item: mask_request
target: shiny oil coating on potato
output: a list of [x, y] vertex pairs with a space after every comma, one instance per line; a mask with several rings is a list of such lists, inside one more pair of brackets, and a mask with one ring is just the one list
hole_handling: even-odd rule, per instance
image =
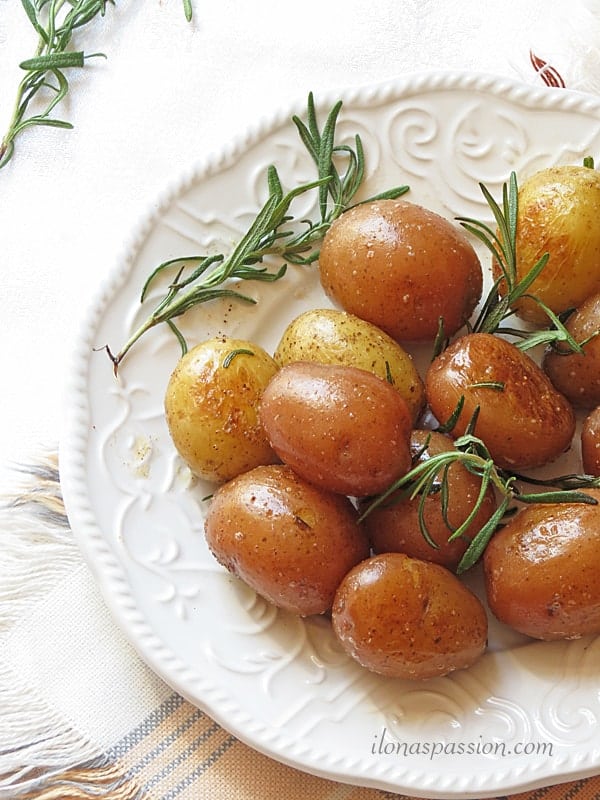
[[487, 615], [479, 599], [452, 573], [440, 565], [411, 558], [398, 552], [373, 556], [354, 567], [343, 580], [336, 593], [332, 611], [333, 630], [346, 652], [365, 668], [384, 676], [408, 679], [422, 679], [445, 675], [455, 670], [471, 666], [484, 653], [487, 642]]
[[264, 391], [260, 403], [259, 416], [272, 447], [282, 461], [290, 466], [302, 477], [330, 491], [357, 497], [377, 493], [385, 489], [411, 466], [409, 439], [412, 426], [411, 412], [406, 402], [391, 385], [367, 371], [349, 366], [296, 362], [283, 367], [273, 377]]
[[[547, 264], [529, 288], [528, 293], [536, 296], [555, 313], [578, 307], [586, 298], [600, 290], [600, 227], [597, 222], [600, 217], [600, 174], [594, 169], [582, 166], [567, 165], [547, 168], [539, 171], [521, 183], [519, 190], [519, 203], [516, 244], [517, 260], [517, 279], [521, 280], [546, 252], [550, 256]], [[548, 325], [548, 317], [534, 300], [525, 296], [515, 302], [514, 307], [521, 318], [537, 324]]]
[[457, 423], [452, 430], [452, 436], [463, 435], [477, 407], [479, 411], [475, 432], [485, 443], [497, 466], [511, 470], [538, 467], [553, 461], [570, 446], [575, 430], [575, 416], [572, 406], [554, 387], [540, 367], [528, 356], [511, 343], [495, 335], [484, 333], [472, 333], [457, 339], [432, 362], [425, 377], [426, 395], [433, 414], [440, 422], [446, 422], [456, 409], [460, 399], [464, 396], [464, 406]]
[[212, 498], [205, 522], [205, 536], [210, 549], [218, 561], [274, 605], [302, 616], [324, 613], [330, 609], [337, 586], [350, 568], [368, 556], [368, 541], [357, 521], [356, 510], [348, 498], [326, 492], [303, 480], [284, 464], [256, 468], [221, 486]]
[[355, 206], [335, 220], [324, 238], [319, 257], [320, 278], [325, 292], [345, 310], [376, 325], [398, 341], [432, 341], [437, 334], [441, 317], [446, 335], [453, 335], [469, 318], [481, 296], [483, 283], [482, 269], [477, 254], [460, 228], [441, 216], [419, 205], [402, 200], [381, 200]]
[[286, 328], [273, 355], [279, 366], [299, 361], [305, 361], [352, 366], [372, 372], [380, 378], [389, 381], [405, 399], [412, 411], [415, 422], [424, 408], [424, 389], [423, 382], [409, 353], [378, 327], [353, 315], [338, 309], [310, 309], [291, 321]]
[[[562, 503], [528, 505], [494, 535], [484, 554], [485, 587], [490, 609], [499, 620], [525, 635], [542, 640], [569, 639], [600, 632], [600, 505]], [[600, 501], [600, 489], [586, 489], [586, 493]]]
[[192, 348], [178, 362], [167, 385], [164, 402], [166, 419], [171, 438], [178, 452], [195, 474], [209, 481], [220, 483], [258, 465], [279, 461], [271, 448], [258, 418], [257, 405], [261, 394], [269, 380], [277, 371], [277, 365], [270, 355], [257, 345], [244, 340], [216, 336]]

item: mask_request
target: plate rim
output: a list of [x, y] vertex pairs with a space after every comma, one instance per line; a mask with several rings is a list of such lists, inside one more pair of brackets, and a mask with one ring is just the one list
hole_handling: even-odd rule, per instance
[[[388, 791], [409, 793], [416, 797], [462, 799], [492, 797], [504, 792], [527, 791], [600, 773], [600, 754], [593, 764], [573, 771], [559, 768], [536, 777], [534, 764], [517, 769], [513, 765], [505, 783], [490, 785], [489, 774], [466, 777], [459, 785], [419, 786], [409, 781], [396, 786], [377, 776], [337, 773], [285, 753], [280, 734], [268, 736], [268, 728], [261, 723], [258, 727], [248, 715], [227, 707], [227, 698], [216, 687], [204, 684], [201, 676], [171, 651], [156, 634], [129, 592], [124, 570], [102, 534], [85, 491], [85, 454], [83, 444], [87, 428], [86, 387], [87, 364], [93, 345], [91, 336], [110, 300], [129, 275], [139, 250], [152, 227], [173, 201], [196, 183], [235, 163], [248, 149], [289, 122], [292, 114], [304, 114], [305, 100], [292, 103], [263, 118], [213, 152], [184, 169], [148, 203], [117, 254], [110, 272], [104, 276], [83, 313], [68, 364], [63, 409], [63, 432], [59, 444], [60, 481], [66, 512], [75, 538], [100, 590], [102, 598], [126, 638], [150, 669], [171, 687], [241, 741], [281, 763], [329, 780]], [[341, 98], [345, 107], [360, 107], [373, 103], [382, 104], [414, 95], [439, 91], [467, 90], [494, 95], [514, 103], [565, 112], [574, 111], [600, 119], [600, 98], [587, 93], [561, 88], [537, 87], [517, 79], [486, 73], [436, 70], [431, 72], [417, 72], [383, 82], [324, 92], [315, 97], [316, 111], [322, 111]]]

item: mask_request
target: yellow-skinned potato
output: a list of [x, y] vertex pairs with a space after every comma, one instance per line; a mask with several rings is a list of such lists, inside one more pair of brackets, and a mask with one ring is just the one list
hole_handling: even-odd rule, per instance
[[199, 344], [182, 357], [174, 369], [167, 386], [164, 403], [168, 429], [177, 451], [195, 474], [209, 481], [220, 483], [258, 465], [275, 463], [278, 459], [270, 446], [258, 417], [257, 404], [264, 388], [277, 371], [277, 365], [271, 356], [259, 346], [248, 341], [224, 337], [215, 337]]
[[[556, 313], [578, 306], [590, 295], [600, 290], [600, 227], [597, 222], [600, 217], [600, 174], [594, 169], [582, 166], [558, 166], [541, 170], [521, 183], [519, 190], [519, 204], [517, 230], [517, 275], [520, 280], [546, 252], [550, 254], [549, 262], [528, 290]], [[520, 318], [545, 326], [549, 324], [548, 318], [533, 300], [524, 296], [516, 302], [514, 307]]]
[[455, 670], [471, 666], [486, 649], [488, 628], [486, 612], [478, 598], [450, 571], [439, 565], [413, 558], [401, 553], [386, 553], [366, 559], [351, 569], [338, 587], [332, 609], [332, 622], [334, 631], [345, 651], [360, 664], [371, 671], [389, 677], [415, 680], [443, 676]]
[[411, 409], [415, 422], [424, 407], [424, 389], [423, 382], [410, 356], [397, 342], [376, 326], [352, 314], [336, 309], [310, 309], [292, 320], [284, 332], [274, 354], [274, 360], [281, 366], [298, 361], [352, 366], [372, 372], [380, 378], [387, 380], [399, 391]]

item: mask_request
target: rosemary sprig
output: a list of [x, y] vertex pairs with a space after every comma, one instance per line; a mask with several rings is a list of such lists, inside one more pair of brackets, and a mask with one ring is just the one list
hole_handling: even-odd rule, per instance
[[[25, 12], [38, 37], [34, 56], [21, 62], [19, 66], [25, 73], [19, 85], [11, 118], [6, 132], [0, 144], [0, 168], [6, 165], [14, 155], [15, 141], [22, 132], [33, 126], [42, 126], [72, 129], [73, 125], [67, 121], [53, 116], [54, 109], [66, 98], [70, 87], [66, 70], [83, 68], [88, 59], [106, 56], [102, 53], [85, 53], [81, 50], [71, 50], [70, 45], [74, 33], [105, 13], [107, 3], [115, 4], [115, 0], [20, 0]], [[182, 0], [186, 20], [191, 21], [193, 13], [191, 0]], [[41, 110], [33, 112], [31, 104], [34, 100], [41, 105]]]
[[[519, 281], [517, 273], [517, 249], [518, 187], [516, 174], [512, 171], [508, 183], [502, 186], [502, 207], [498, 204], [485, 185], [480, 183], [480, 188], [496, 222], [497, 231], [481, 221], [465, 217], [456, 217], [462, 226], [483, 243], [500, 269], [500, 275], [495, 281], [483, 303], [475, 322], [469, 325], [470, 332], [504, 333], [520, 339], [515, 345], [524, 351], [542, 344], [565, 343], [570, 352], [582, 353], [582, 346], [575, 341], [563, 323], [562, 319], [536, 296], [527, 292], [545, 267], [550, 257], [548, 253], [544, 254]], [[548, 318], [548, 328], [532, 332], [510, 327], [502, 326], [503, 322], [514, 314], [513, 304], [522, 297], [530, 298], [540, 306]]]
[[[378, 507], [404, 499], [420, 497], [418, 513], [421, 532], [431, 546], [436, 547], [427, 528], [424, 512], [425, 499], [430, 494], [441, 493], [442, 512], [447, 526], [450, 530], [449, 541], [464, 537], [477, 514], [490, 487], [499, 495], [497, 508], [486, 524], [473, 537], [457, 567], [457, 573], [461, 574], [471, 568], [479, 559], [491, 538], [506, 516], [517, 509], [511, 505], [514, 500], [525, 504], [540, 503], [577, 503], [598, 504], [594, 498], [578, 490], [583, 488], [600, 487], [600, 478], [584, 475], [566, 475], [543, 481], [507, 472], [496, 466], [485, 445], [474, 433], [478, 414], [477, 408], [465, 434], [454, 441], [454, 450], [443, 452], [420, 461], [421, 451], [413, 461], [413, 467], [381, 494], [369, 500], [360, 517], [361, 521]], [[453, 529], [448, 520], [446, 512], [450, 501], [447, 475], [448, 469], [453, 463], [459, 463], [480, 479], [480, 491], [471, 511], [461, 525]], [[550, 491], [523, 492], [516, 482], [523, 482], [548, 487]], [[446, 430], [447, 426], [439, 426], [442, 431]]]
[[[292, 119], [303, 143], [317, 167], [316, 179], [284, 192], [276, 167], [272, 164], [267, 171], [267, 199], [249, 228], [230, 255], [218, 254], [190, 256], [168, 260], [156, 267], [144, 284], [140, 300], [144, 301], [157, 278], [168, 270], [175, 270], [175, 275], [155, 309], [115, 354], [106, 346], [116, 374], [123, 359], [131, 348], [149, 329], [166, 322], [176, 336], [184, 354], [187, 347], [185, 339], [173, 321], [194, 306], [221, 297], [234, 297], [245, 302], [254, 303], [252, 298], [226, 285], [233, 279], [267, 281], [272, 282], [284, 277], [288, 263], [308, 266], [317, 260], [319, 253], [318, 245], [334, 220], [350, 207], [363, 181], [365, 161], [360, 136], [355, 137], [353, 146], [335, 144], [336, 123], [342, 106], [341, 100], [329, 111], [322, 130], [319, 128], [313, 95], [309, 94], [306, 124], [295, 115]], [[294, 199], [312, 190], [318, 190], [319, 216], [315, 219], [295, 220], [289, 211]], [[408, 186], [399, 186], [367, 199], [396, 198], [408, 191]], [[262, 266], [264, 258], [277, 256], [283, 263], [273, 272]], [[340, 156], [346, 161], [346, 170], [342, 173], [338, 170], [337, 161]]]
[[[19, 85], [12, 115], [8, 128], [0, 144], [0, 168], [6, 165], [14, 154], [15, 140], [23, 131], [33, 126], [47, 126], [69, 129], [73, 127], [71, 123], [53, 116], [54, 109], [68, 95], [69, 83], [66, 70], [83, 68], [87, 60], [105, 55], [101, 53], [87, 54], [80, 50], [74, 51], [69, 48], [74, 33], [98, 16], [104, 16], [108, 1], [114, 5], [114, 0], [21, 0], [25, 12], [38, 36], [38, 41], [34, 56], [21, 62], [20, 67], [26, 73]], [[30, 105], [34, 99], [42, 104], [42, 110], [30, 113]]]

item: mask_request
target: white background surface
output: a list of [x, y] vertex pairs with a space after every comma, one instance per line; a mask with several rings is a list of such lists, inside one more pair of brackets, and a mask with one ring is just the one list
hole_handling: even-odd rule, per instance
[[[107, 13], [74, 36], [74, 49], [105, 52], [107, 59], [92, 59], [81, 73], [72, 73], [72, 90], [57, 113], [75, 124], [73, 132], [47, 128], [33, 129], [17, 140], [14, 160], [0, 172], [0, 410], [0, 490], [10, 481], [13, 464], [33, 459], [41, 448], [55, 447], [61, 435], [64, 380], [81, 317], [122, 250], [131, 230], [166, 184], [192, 164], [281, 109], [304, 102], [308, 93], [334, 92], [336, 88], [382, 82], [403, 74], [432, 69], [471, 70], [508, 76], [541, 85], [529, 64], [530, 46], [559, 69], [571, 88], [592, 90], [598, 54], [598, 30], [589, 11], [599, 9], [597, 0], [564, 4], [564, 0], [512, 0], [508, 2], [399, 0], [305, 0], [297, 6], [269, 0], [246, 2], [194, 0], [194, 21], [185, 21], [181, 0], [129, 0], [107, 7]], [[19, 0], [0, 0], [0, 132], [5, 130], [20, 77], [18, 63], [33, 54], [37, 42]]]

